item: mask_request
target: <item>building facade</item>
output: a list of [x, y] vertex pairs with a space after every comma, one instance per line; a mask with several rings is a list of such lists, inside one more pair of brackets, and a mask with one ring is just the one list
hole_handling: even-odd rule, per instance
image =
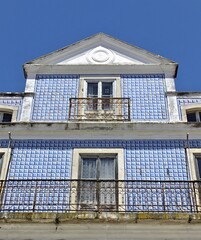
[[0, 93], [0, 146], [1, 212], [68, 212], [72, 211], [153, 212], [200, 212], [201, 188], [200, 180], [201, 176], [201, 92], [177, 92], [175, 86], [178, 64], [172, 61], [126, 43], [104, 34], [100, 33], [76, 43], [27, 63], [23, 65], [26, 81], [26, 87], [24, 93]]

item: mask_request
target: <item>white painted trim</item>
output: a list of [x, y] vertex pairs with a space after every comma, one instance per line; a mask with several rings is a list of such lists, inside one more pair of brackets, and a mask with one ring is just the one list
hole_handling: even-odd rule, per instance
[[[201, 155], [201, 148], [189, 148], [191, 149], [187, 149], [188, 162], [189, 166], [191, 180], [201, 180], [199, 177], [198, 168], [196, 160], [196, 155]], [[201, 211], [200, 202], [201, 204], [201, 199], [199, 187], [197, 183], [195, 183], [195, 185], [194, 192], [197, 205], [198, 210]]]
[[175, 92], [176, 91], [175, 84], [175, 79], [173, 78], [165, 78], [165, 80], [166, 88], [167, 92]]
[[180, 121], [178, 111], [177, 97], [175, 96], [167, 96], [168, 107], [169, 115], [169, 121], [172, 122], [178, 122]]
[[39, 74], [44, 74], [44, 71], [47, 74], [79, 74], [83, 75], [84, 74], [88, 75], [93, 74], [98, 74], [102, 75], [103, 73], [106, 74], [160, 74], [165, 74], [166, 78], [171, 78], [175, 77], [175, 65], [174, 63], [172, 64], [165, 65], [149, 64], [137, 65], [133, 64], [129, 65], [96, 65], [68, 65], [70, 66], [62, 65], [55, 65], [25, 64], [24, 67], [26, 72], [30, 74], [32, 73]]
[[98, 140], [155, 140], [162, 139], [166, 140], [169, 139], [173, 140], [180, 139], [186, 139], [186, 134], [190, 132], [190, 139], [200, 139], [201, 133], [201, 123], [184, 123], [180, 122], [174, 123], [164, 123], [158, 122], [138, 123], [112, 122], [108, 123], [102, 122], [82, 122], [54, 123], [50, 122], [42, 123], [38, 123], [18, 122], [20, 123], [0, 125], [0, 139], [7, 139], [8, 135], [8, 131], [12, 133], [13, 139], [54, 139], [77, 140]]
[[17, 117], [18, 107], [16, 106], [4, 105], [0, 105], [0, 112], [3, 111], [10, 113], [12, 113], [12, 117], [11, 122], [16, 122], [17, 121]]
[[181, 108], [182, 120], [183, 122], [187, 122], [187, 112], [196, 111], [201, 110], [201, 104], [191, 104], [187, 105], [182, 105]]
[[201, 155], [201, 148], [189, 148], [191, 149], [187, 149], [188, 158], [189, 162], [189, 168], [190, 172], [191, 180], [199, 180], [198, 173], [197, 165], [196, 160], [196, 155]]
[[25, 92], [28, 93], [34, 93], [35, 91], [35, 85], [36, 81], [35, 77], [36, 79], [36, 74], [29, 74], [28, 78], [26, 80]]
[[0, 148], [0, 153], [1, 153], [5, 154], [3, 156], [3, 161], [2, 168], [0, 174], [0, 180], [5, 180], [6, 178], [7, 173], [8, 169], [9, 159], [10, 161], [11, 149], [9, 148]]
[[30, 122], [31, 118], [32, 107], [33, 101], [33, 96], [26, 96], [23, 98], [22, 109], [20, 121], [23, 122]]

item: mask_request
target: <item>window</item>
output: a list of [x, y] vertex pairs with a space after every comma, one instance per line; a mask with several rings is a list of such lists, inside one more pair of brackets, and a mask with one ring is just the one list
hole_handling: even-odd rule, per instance
[[3, 158], [4, 154], [2, 153], [0, 153], [0, 172], [1, 174], [3, 162]]
[[0, 180], [5, 180], [7, 172], [9, 160], [10, 160], [11, 149], [9, 148], [0, 148]]
[[89, 99], [88, 110], [107, 110], [111, 108], [110, 99], [111, 98], [113, 97], [113, 81], [106, 80], [102, 81], [100, 80], [98, 81], [92, 80], [86, 82], [87, 84], [87, 98], [92, 98], [91, 99], [91, 100]]
[[201, 122], [201, 104], [188, 104], [190, 105], [185, 105], [181, 106], [182, 120], [182, 121], [187, 122]]
[[[99, 156], [91, 155], [86, 156], [81, 156], [80, 163], [80, 175], [79, 190], [78, 188], [79, 194], [79, 201], [80, 209], [84, 210], [85, 209], [96, 209], [98, 208], [103, 210], [110, 209], [116, 209], [116, 195], [117, 191], [116, 186], [117, 183], [114, 181], [110, 181], [117, 179], [117, 172], [115, 171], [116, 161], [116, 156], [109, 156], [100, 154]], [[99, 182], [95, 181], [99, 179]]]
[[[81, 210], [91, 209], [95, 210], [98, 207], [103, 210], [114, 209], [122, 210], [121, 207], [122, 203], [124, 200], [122, 194], [120, 197], [117, 188], [117, 182], [114, 180], [124, 180], [124, 154], [123, 149], [119, 148], [109, 149], [104, 148], [102, 149], [93, 148], [85, 149], [79, 148], [75, 148], [73, 152], [72, 179], [78, 179], [72, 185], [71, 204], [72, 206], [78, 203], [77, 207]], [[77, 194], [76, 196], [74, 188], [77, 189]]]
[[201, 110], [199, 111], [188, 112], [186, 113], [187, 117], [187, 121], [190, 122], [201, 122]]
[[201, 180], [201, 155], [197, 155], [199, 156], [195, 156], [196, 163], [197, 167], [196, 165], [197, 174], [197, 178]]
[[0, 122], [11, 122], [12, 120], [12, 113], [8, 112], [4, 112], [0, 111]]
[[17, 118], [18, 107], [14, 106], [4, 105], [0, 105], [0, 123], [4, 123], [5, 121], [5, 123], [10, 122], [16, 122]]

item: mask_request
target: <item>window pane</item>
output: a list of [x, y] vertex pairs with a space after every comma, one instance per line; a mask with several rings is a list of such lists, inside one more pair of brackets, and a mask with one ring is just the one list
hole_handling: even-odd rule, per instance
[[101, 158], [100, 161], [101, 159], [100, 172], [100, 179], [115, 179], [115, 162], [113, 158]]
[[83, 162], [82, 169], [81, 177], [84, 179], [95, 179], [97, 177], [96, 174], [96, 159], [94, 158], [84, 158], [82, 162]]
[[0, 175], [1, 173], [3, 161], [3, 155], [5, 154], [0, 153]]
[[12, 116], [12, 114], [8, 113], [4, 113], [3, 116], [2, 122], [11, 122]]
[[199, 112], [199, 120], [201, 123], [201, 112]]
[[201, 157], [197, 158], [198, 169], [199, 177], [200, 179], [201, 177]]
[[98, 83], [88, 83], [87, 93], [87, 97], [98, 97]]
[[112, 97], [113, 93], [112, 89], [113, 85], [113, 83], [112, 82], [106, 83], [107, 82], [102, 82], [102, 97]]
[[190, 122], [196, 122], [196, 113], [187, 113], [187, 121]]

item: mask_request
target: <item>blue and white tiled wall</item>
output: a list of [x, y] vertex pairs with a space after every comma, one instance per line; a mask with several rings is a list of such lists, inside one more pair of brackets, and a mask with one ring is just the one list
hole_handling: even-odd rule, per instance
[[122, 97], [130, 98], [131, 102], [131, 119], [137, 121], [167, 121], [168, 117], [167, 100], [165, 94], [166, 90], [165, 86], [164, 75], [160, 74], [161, 75], [125, 75], [121, 76], [122, 90]]
[[[15, 140], [11, 163], [9, 169], [8, 178], [14, 182], [8, 182], [12, 187], [12, 191], [7, 190], [4, 201], [5, 203], [4, 211], [19, 211], [21, 207], [24, 212], [24, 206], [16, 205], [17, 198], [20, 205], [20, 201], [27, 202], [27, 211], [32, 211], [35, 187], [35, 183], [32, 181], [26, 183], [20, 181], [16, 182], [13, 180], [27, 180], [42, 179], [47, 180], [55, 179], [59, 182], [52, 182], [50, 189], [54, 189], [52, 192], [48, 190], [48, 200], [42, 187], [38, 196], [35, 211], [64, 211], [70, 199], [70, 187], [66, 185], [60, 180], [65, 179], [71, 179], [72, 153], [74, 148], [123, 148], [125, 152], [125, 179], [130, 180], [187, 180], [188, 178], [185, 161], [184, 140], [115, 140], [60, 140]], [[138, 198], [138, 188], [134, 188], [129, 193], [127, 200], [133, 207], [132, 201], [138, 201]], [[201, 148], [201, 140], [190, 140], [190, 147], [195, 148]], [[0, 142], [0, 147], [7, 147], [8, 141], [4, 140]], [[62, 192], [59, 191], [59, 184], [62, 184]], [[40, 202], [47, 202], [41, 207]], [[17, 186], [13, 192], [13, 184]], [[136, 210], [131, 207], [127, 210]], [[55, 200], [55, 206], [51, 205]], [[25, 183], [27, 188], [23, 188]], [[184, 196], [189, 193], [184, 192]], [[58, 192], [55, 190], [58, 186]], [[61, 200], [58, 204], [58, 198]], [[151, 194], [149, 197], [153, 197]]]
[[0, 105], [11, 106], [13, 106], [18, 107], [17, 120], [21, 119], [20, 118], [22, 103], [22, 98], [20, 97], [0, 97]]
[[[184, 149], [185, 144], [183, 140], [141, 140], [137, 141], [132, 140], [128, 141], [124, 140], [84, 140], [73, 140], [69, 141], [65, 140], [15, 140], [13, 154], [8, 177], [10, 179], [71, 179], [72, 150], [75, 148], [125, 148], [125, 179], [146, 180], [186, 180], [187, 178]], [[198, 140], [190, 141], [191, 147], [196, 148], [201, 148], [201, 141]], [[7, 147], [7, 141], [0, 141], [0, 147]]]
[[199, 97], [178, 97], [177, 100], [179, 112], [179, 117], [181, 121], [182, 118], [182, 113], [181, 109], [183, 105], [184, 106], [195, 104], [201, 104], [201, 96]]
[[[131, 119], [137, 121], [168, 121], [168, 115], [167, 102], [165, 94], [166, 91], [165, 86], [164, 75], [160, 74], [158, 75], [122, 75], [121, 79], [122, 97], [130, 98], [131, 102]], [[78, 97], [79, 87], [79, 75], [37, 75], [35, 93], [33, 108], [32, 113], [32, 121], [64, 121], [68, 119], [69, 102], [69, 98], [74, 97]]]
[[[184, 142], [182, 141], [112, 141], [100, 141], [102, 140], [93, 141], [89, 140], [85, 141], [46, 140], [31, 140], [27, 141], [16, 141], [9, 172], [9, 179], [38, 179], [36, 178], [45, 179], [69, 179], [71, 175], [71, 169], [72, 149], [77, 147], [78, 148], [88, 147], [95, 148], [112, 148], [121, 147], [125, 148], [125, 163], [126, 177], [127, 179], [162, 180], [172, 179], [173, 180], [184, 180], [187, 178], [185, 169]], [[201, 147], [201, 142], [197, 141], [192, 141], [193, 147]], [[1, 142], [1, 147], [6, 147], [6, 141]], [[169, 170], [169, 175], [167, 175], [167, 167]]]
[[69, 98], [74, 97], [78, 97], [79, 85], [79, 76], [75, 75], [37, 75], [34, 101], [32, 113], [32, 120], [37, 121], [64, 121], [68, 119]]

